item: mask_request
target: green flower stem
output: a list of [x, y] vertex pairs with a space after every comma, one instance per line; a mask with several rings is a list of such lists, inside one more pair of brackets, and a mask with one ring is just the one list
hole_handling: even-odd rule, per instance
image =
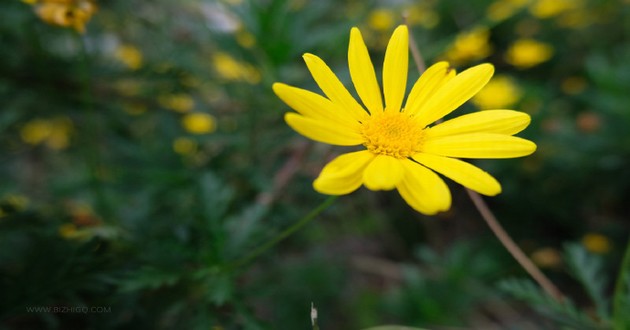
[[627, 284], [630, 277], [630, 240], [629, 238], [627, 245], [621, 266], [616, 281], [614, 294], [613, 317], [613, 329], [618, 330], [623, 330], [628, 329], [629, 323], [628, 325], [629, 318], [627, 315], [628, 310], [624, 310], [624, 299], [628, 299], [628, 289]]
[[234, 269], [242, 266], [250, 262], [292, 234], [306, 225], [318, 215], [332, 204], [339, 196], [329, 196], [327, 199], [301, 219], [286, 229], [269, 241], [255, 249], [246, 256], [236, 261], [227, 267], [229, 269]]

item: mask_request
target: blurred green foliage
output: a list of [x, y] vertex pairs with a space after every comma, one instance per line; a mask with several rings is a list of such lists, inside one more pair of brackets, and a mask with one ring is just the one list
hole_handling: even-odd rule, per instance
[[[283, 124], [282, 116], [288, 109], [273, 94], [270, 87], [275, 80], [317, 90], [300, 58], [305, 51], [319, 55], [348, 83], [346, 52], [350, 27], [360, 26], [377, 67], [382, 63], [385, 42], [406, 11], [416, 40], [428, 64], [444, 58], [455, 61], [458, 71], [479, 62], [493, 62], [498, 74], [509, 77], [516, 86], [499, 86], [490, 101], [511, 92], [514, 100], [504, 106], [530, 113], [533, 124], [521, 135], [539, 144], [537, 153], [525, 159], [477, 162], [501, 181], [504, 193], [488, 200], [507, 230], [575, 303], [564, 316], [596, 326], [610, 326], [614, 278], [597, 275], [617, 272], [626, 241], [630, 211], [630, 95], [626, 92], [630, 81], [630, 3], [626, 1], [567, 0], [375, 1], [226, 0], [101, 1], [84, 34], [40, 21], [32, 6], [16, 0], [0, 3], [0, 139], [0, 324], [2, 328], [310, 329], [310, 302], [318, 308], [320, 329], [360, 329], [388, 323], [435, 329], [458, 326], [553, 329], [563, 318], [533, 319], [536, 310], [515, 302], [495, 285], [500, 279], [525, 275], [490, 234], [460, 188], [453, 184], [453, 209], [432, 219], [415, 213], [394, 193], [376, 193], [362, 190], [342, 198], [307, 227], [251, 263], [238, 268], [230, 266], [309, 212], [324, 199], [311, 189], [311, 181], [337, 150], [306, 141]], [[551, 57], [525, 69], [504, 57], [516, 40], [534, 39], [552, 48]], [[547, 315], [556, 307], [532, 285], [518, 280], [501, 286], [538, 307]], [[34, 307], [111, 307], [107, 313], [32, 312], [29, 308]], [[568, 241], [579, 241], [597, 257], [571, 247], [563, 264], [559, 249]], [[470, 103], [457, 113], [478, 110]], [[476, 30], [471, 43], [462, 36]], [[534, 50], [517, 53], [536, 57]]]

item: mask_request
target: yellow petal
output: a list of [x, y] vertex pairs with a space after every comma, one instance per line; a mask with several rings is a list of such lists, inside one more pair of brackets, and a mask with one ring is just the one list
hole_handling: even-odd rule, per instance
[[389, 42], [386, 50], [383, 68], [383, 85], [386, 109], [388, 111], [392, 111], [399, 112], [401, 108], [406, 88], [408, 65], [408, 31], [406, 26], [400, 25], [394, 32]]
[[363, 139], [359, 132], [355, 130], [348, 130], [347, 127], [328, 122], [306, 117], [295, 113], [285, 113], [285, 120], [289, 126], [302, 135], [316, 141], [334, 145], [346, 146], [350, 146], [362, 144]]
[[322, 170], [318, 178], [312, 183], [315, 190], [321, 193], [331, 195], [341, 195], [350, 193], [360, 187], [363, 181], [363, 171], [370, 161], [374, 159], [375, 155], [366, 150], [344, 154], [339, 156], [326, 165]]
[[303, 57], [308, 68], [319, 87], [330, 100], [347, 110], [356, 121], [363, 121], [368, 115], [361, 105], [356, 101], [337, 77], [322, 59], [312, 54], [304, 54]]
[[448, 81], [454, 77], [455, 77], [456, 71], [449, 66], [448, 62], [443, 61], [434, 64], [425, 71], [415, 83], [410, 93], [406, 103], [404, 111], [411, 116], [415, 115], [422, 106], [429, 98], [432, 95], [442, 86]]
[[498, 181], [488, 173], [475, 166], [463, 161], [456, 159], [428, 154], [424, 154], [413, 155], [413, 159], [439, 173], [464, 186], [485, 195], [492, 196], [499, 194], [501, 191], [501, 187]]
[[378, 155], [374, 159], [366, 168], [363, 174], [363, 181], [366, 187], [371, 190], [389, 190], [394, 189], [402, 177], [403, 173], [403, 169], [401, 165], [401, 160], [390, 156]]
[[358, 94], [365, 105], [371, 113], [383, 112], [383, 106], [380, 88], [377, 81], [373, 65], [369, 56], [368, 51], [361, 34], [358, 28], [352, 27], [351, 32], [348, 53], [349, 70], [353, 83]]
[[501, 134], [485, 133], [473, 133], [467, 134], [432, 138], [428, 136], [423, 145], [423, 152], [433, 154], [450, 157], [463, 158], [510, 158], [526, 156], [532, 153], [536, 150], [536, 145], [531, 141], [516, 137]]
[[460, 116], [437, 125], [427, 130], [427, 136], [433, 137], [471, 133], [491, 133], [511, 135], [518, 133], [528, 126], [531, 120], [529, 115], [525, 113], [511, 110], [486, 110]]
[[428, 125], [450, 113], [474, 96], [480, 89], [484, 87], [493, 75], [494, 69], [492, 65], [486, 63], [467, 69], [448, 81], [433, 95], [424, 103], [418, 111], [417, 116], [419, 123], [423, 126]]
[[323, 121], [329, 121], [340, 125], [347, 126], [352, 129], [358, 129], [360, 124], [343, 108], [333, 103], [329, 100], [319, 95], [309, 91], [280, 83], [275, 83], [273, 86], [274, 93], [289, 106], [304, 116]]
[[451, 204], [451, 195], [448, 187], [438, 175], [425, 167], [406, 159], [402, 164], [404, 169], [404, 176], [397, 186], [398, 191], [402, 197], [412, 208], [421, 213], [428, 215], [432, 215], [449, 209]]

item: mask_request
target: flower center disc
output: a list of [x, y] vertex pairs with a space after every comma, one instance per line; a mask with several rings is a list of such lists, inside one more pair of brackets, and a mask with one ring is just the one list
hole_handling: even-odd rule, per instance
[[400, 112], [386, 112], [388, 111], [371, 116], [366, 122], [362, 124], [361, 133], [364, 139], [363, 145], [372, 153], [391, 156], [401, 159], [407, 158], [421, 151], [424, 134], [423, 128], [407, 115]]

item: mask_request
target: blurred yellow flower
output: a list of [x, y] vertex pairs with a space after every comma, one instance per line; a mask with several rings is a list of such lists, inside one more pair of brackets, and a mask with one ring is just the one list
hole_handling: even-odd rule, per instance
[[582, 5], [582, 0], [535, 0], [529, 8], [530, 13], [534, 16], [538, 18], [544, 19], [559, 15], [560, 14], [572, 9], [577, 8]]
[[523, 38], [524, 39], [519, 39], [510, 46], [505, 54], [505, 58], [506, 62], [520, 69], [526, 69], [535, 66], [548, 60], [552, 57], [554, 51], [551, 45], [533, 39]]
[[29, 201], [28, 197], [18, 194], [9, 194], [3, 199], [14, 208], [18, 210], [23, 210], [27, 208]]
[[67, 148], [69, 144], [70, 133], [72, 132], [73, 128], [72, 122], [67, 118], [56, 118], [51, 120], [35, 119], [27, 123], [21, 128], [20, 133], [22, 140], [26, 143], [33, 145], [38, 145], [44, 143], [49, 147], [53, 149], [59, 150]]
[[185, 137], [179, 137], [173, 141], [173, 150], [177, 153], [183, 155], [190, 155], [194, 153], [196, 151], [197, 147], [197, 143], [193, 140], [189, 138]]
[[172, 94], [160, 95], [158, 98], [158, 103], [165, 108], [178, 112], [182, 113], [189, 112], [193, 110], [195, 106], [195, 102], [193, 98], [188, 94], [180, 93], [182, 94]]
[[256, 43], [256, 40], [253, 34], [242, 28], [240, 28], [236, 33], [235, 38], [238, 44], [242, 47], [248, 49], [252, 48]]
[[218, 74], [224, 79], [232, 81], [243, 81], [252, 84], [258, 84], [261, 80], [261, 75], [258, 69], [251, 65], [250, 64], [238, 61], [228, 54], [222, 52], [218, 52], [213, 57], [213, 65]]
[[532, 253], [531, 258], [534, 263], [539, 266], [545, 268], [552, 268], [560, 266], [562, 262], [562, 258], [560, 252], [556, 249], [550, 247], [546, 247], [537, 250]]
[[586, 250], [592, 253], [599, 254], [604, 254], [608, 253], [611, 249], [612, 245], [609, 239], [605, 236], [600, 234], [594, 233], [590, 233], [585, 235], [582, 239], [582, 243]]
[[602, 125], [602, 120], [599, 114], [591, 111], [585, 111], [577, 115], [576, 121], [576, 125], [579, 131], [586, 133], [593, 133], [599, 131]]
[[596, 22], [598, 18], [592, 14], [592, 13], [585, 9], [575, 10], [563, 14], [556, 19], [558, 25], [564, 27], [577, 29], [586, 27]]
[[479, 60], [484, 58], [491, 54], [492, 50], [492, 47], [489, 42], [490, 33], [488, 29], [484, 27], [478, 27], [469, 31], [461, 33], [457, 35], [454, 42], [446, 51], [444, 55], [445, 59], [455, 65], [459, 65], [465, 63]]
[[520, 99], [522, 95], [522, 91], [521, 90], [514, 80], [507, 76], [501, 75], [497, 75], [490, 80], [487, 85], [476, 94], [471, 100], [471, 102], [481, 109], [502, 109], [510, 107], [517, 103]]
[[147, 107], [145, 104], [139, 103], [129, 103], [123, 105], [123, 108], [128, 114], [136, 116], [144, 113], [147, 111]]
[[524, 38], [529, 38], [535, 35], [540, 31], [541, 27], [540, 21], [536, 19], [532, 18], [524, 19], [518, 21], [515, 27], [515, 32], [519, 37]]
[[129, 78], [124, 79], [120, 79], [115, 82], [114, 85], [115, 90], [121, 94], [127, 96], [135, 96], [139, 94], [142, 90], [143, 86], [142, 81]]
[[216, 128], [216, 119], [212, 115], [205, 113], [198, 112], [194, 113], [186, 114], [182, 119], [182, 125], [186, 131], [195, 134], [206, 134], [214, 132]]
[[571, 76], [564, 79], [561, 83], [561, 88], [564, 93], [571, 95], [575, 95], [579, 94], [585, 90], [587, 86], [587, 81], [583, 77], [577, 76]]
[[419, 25], [425, 28], [430, 29], [435, 27], [439, 22], [440, 18], [437, 12], [428, 6], [423, 6], [416, 4], [405, 9], [408, 15], [407, 19], [410, 25]]
[[313, 184], [315, 191], [330, 195], [341, 195], [351, 193], [363, 185], [371, 190], [397, 190], [405, 201], [415, 210], [429, 215], [448, 210], [451, 204], [450, 190], [437, 172], [481, 194], [492, 196], [502, 192], [499, 182], [486, 172], [457, 158], [510, 158], [528, 155], [535, 151], [536, 145], [530, 141], [512, 136], [528, 126], [531, 118], [525, 113], [509, 110], [489, 110], [465, 115], [437, 124], [433, 124], [459, 107], [483, 88], [493, 75], [495, 69], [489, 64], [477, 65], [458, 74], [445, 62], [436, 63], [427, 69], [414, 84], [404, 105], [408, 68], [408, 31], [406, 26], [398, 26], [391, 37], [385, 53], [382, 78], [383, 96], [366, 46], [358, 28], [351, 28], [348, 56], [350, 77], [365, 108], [353, 97], [323, 60], [313, 54], [305, 54], [303, 58], [315, 81], [327, 97], [281, 83], [274, 83], [273, 89], [277, 96], [298, 113], [285, 113], [286, 123], [297, 132], [316, 141], [339, 146], [365, 146], [364, 150], [342, 154], [327, 164]]
[[10, 194], [3, 197], [0, 201], [0, 218], [1, 218], [13, 212], [20, 212], [25, 210], [28, 206], [29, 200], [26, 196], [19, 194]]
[[58, 232], [61, 237], [65, 239], [75, 239], [79, 236], [78, 233], [78, 229], [74, 224], [70, 223], [67, 223], [62, 225], [58, 227]]
[[81, 33], [85, 33], [85, 26], [97, 9], [97, 8], [93, 0], [46, 0], [34, 1], [23, 1], [35, 6], [35, 11], [41, 20], [49, 24], [64, 27], [70, 27]]
[[120, 45], [116, 50], [115, 54], [115, 58], [129, 68], [133, 70], [137, 70], [142, 66], [143, 62], [143, 56], [140, 50], [136, 47], [132, 45]]
[[394, 26], [395, 22], [395, 17], [397, 17], [393, 10], [385, 8], [380, 8], [374, 10], [369, 13], [367, 20], [369, 27], [377, 31], [383, 31], [390, 30]]
[[511, 17], [518, 11], [527, 5], [530, 0], [497, 0], [487, 7], [486, 15], [489, 19], [496, 22], [505, 20]]

